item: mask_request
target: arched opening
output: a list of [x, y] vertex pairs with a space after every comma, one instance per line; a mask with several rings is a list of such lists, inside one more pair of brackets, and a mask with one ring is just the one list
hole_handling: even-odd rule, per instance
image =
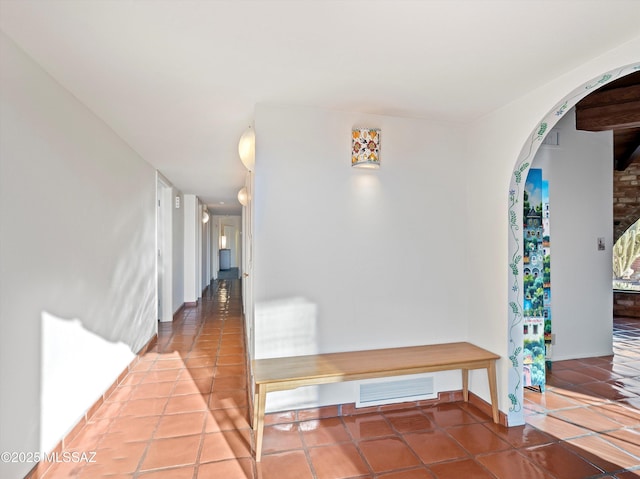
[[526, 141], [515, 164], [509, 187], [508, 204], [508, 262], [509, 266], [508, 283], [508, 323], [507, 327], [508, 349], [510, 364], [508, 379], [508, 396], [509, 400], [508, 421], [510, 425], [524, 424], [523, 397], [523, 359], [524, 323], [523, 306], [524, 243], [522, 235], [524, 190], [524, 183], [536, 154], [547, 134], [579, 101], [601, 87], [627, 75], [640, 70], [640, 63], [635, 63], [608, 72], [578, 87], [562, 99], [540, 122]]

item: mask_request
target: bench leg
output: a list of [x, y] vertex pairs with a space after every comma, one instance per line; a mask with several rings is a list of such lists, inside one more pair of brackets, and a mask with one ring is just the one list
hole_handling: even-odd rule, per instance
[[462, 378], [463, 394], [463, 398], [465, 402], [468, 402], [469, 397], [468, 393], [469, 377], [469, 370], [467, 369], [462, 369]]
[[253, 405], [252, 428], [255, 432], [257, 429], [258, 407], [258, 403], [259, 399], [257, 391], [258, 390], [258, 386], [256, 384], [255, 388]]
[[[496, 370], [495, 359], [489, 362], [487, 368], [488, 380], [490, 392], [492, 411], [493, 419], [494, 423], [499, 424], [499, 415], [498, 400], [497, 387]], [[468, 388], [469, 382], [469, 369], [462, 369], [462, 375], [463, 397], [464, 401], [468, 403], [469, 397], [469, 392]]]
[[266, 400], [266, 387], [263, 385], [256, 385], [256, 401], [254, 421], [255, 445], [255, 458], [256, 462], [260, 462], [264, 428], [264, 423]]
[[491, 399], [493, 419], [494, 423], [499, 424], [499, 414], [498, 399], [497, 388], [496, 367], [495, 360], [491, 360], [487, 369], [489, 386]]

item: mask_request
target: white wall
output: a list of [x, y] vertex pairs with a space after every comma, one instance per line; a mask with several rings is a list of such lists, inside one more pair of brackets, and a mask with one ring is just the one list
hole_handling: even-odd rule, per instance
[[[176, 188], [158, 172], [163, 184], [162, 192], [163, 198], [162, 203], [164, 226], [163, 236], [164, 242], [163, 259], [158, 265], [162, 266], [163, 286], [166, 296], [162, 300], [163, 306], [159, 321], [172, 321], [175, 314], [184, 304], [184, 218], [183, 210], [184, 208], [182, 192]], [[167, 265], [162, 264], [162, 261], [168, 261]], [[175, 202], [177, 197], [179, 202]]]
[[[466, 268], [466, 192], [464, 186], [465, 157], [458, 127], [431, 121], [311, 109], [257, 105], [255, 120], [257, 143], [255, 178], [254, 282], [256, 357], [318, 351], [324, 352], [447, 342], [467, 339], [468, 312], [464, 288]], [[351, 127], [381, 127], [381, 168], [375, 172], [351, 168]], [[323, 386], [313, 399], [301, 399], [297, 406], [355, 401], [350, 388], [343, 385]], [[460, 388], [459, 373], [444, 373], [440, 384], [443, 389]], [[309, 325], [284, 343], [274, 336], [274, 330], [286, 331], [301, 324]]]
[[184, 249], [184, 202], [182, 192], [176, 188], [158, 171], [159, 183], [161, 187], [162, 201], [160, 206], [161, 210], [162, 229], [159, 238], [163, 243], [161, 250], [161, 257], [158, 263], [159, 273], [163, 277], [159, 283], [163, 291], [158, 293], [163, 295], [161, 301], [162, 305], [159, 309], [159, 320], [166, 322], [172, 321], [176, 312], [184, 305], [184, 278], [185, 274], [184, 267], [185, 254]]
[[209, 258], [207, 257], [209, 245], [209, 227], [203, 224], [202, 219], [204, 206], [196, 195], [185, 194], [183, 198], [184, 205], [183, 209], [184, 241], [183, 245], [184, 271], [184, 303], [195, 303], [202, 295], [203, 290], [209, 283], [210, 273], [208, 269]]
[[[532, 167], [543, 169], [545, 178], [549, 180], [550, 197], [552, 324], [553, 331], [556, 336], [556, 343], [553, 347], [553, 360], [559, 360], [612, 354], [612, 317], [613, 297], [611, 283], [611, 260], [613, 236], [613, 174], [612, 170], [613, 142], [612, 132], [595, 132], [575, 131], [575, 110], [571, 110], [556, 126], [559, 136], [559, 146], [541, 146]], [[606, 251], [597, 250], [597, 241], [599, 237], [605, 238]]]
[[[172, 262], [173, 266], [172, 301], [174, 314], [183, 306], [185, 290], [184, 243], [185, 238], [184, 231], [184, 199], [182, 193], [175, 188], [172, 188], [172, 243], [173, 247]], [[176, 209], [176, 197], [180, 197], [180, 207]]]
[[189, 194], [185, 194], [183, 198], [184, 208], [183, 207], [184, 229], [184, 303], [196, 303], [201, 294], [199, 289], [200, 279], [199, 281], [200, 259], [200, 235], [199, 231], [201, 220], [198, 198], [194, 195]]
[[171, 196], [172, 190], [167, 179], [162, 176], [160, 172], [156, 172], [157, 178], [157, 207], [158, 215], [156, 227], [157, 242], [156, 246], [158, 250], [156, 268], [158, 279], [158, 310], [157, 317], [160, 322], [170, 322], [173, 317], [172, 291], [173, 277], [172, 251], [173, 245], [172, 225], [173, 219], [171, 204], [172, 200]]
[[[0, 37], [0, 138], [0, 380], [0, 451], [44, 451], [53, 446], [117, 377], [133, 356], [156, 333], [155, 208], [156, 184], [155, 171], [105, 125], [4, 36]], [[0, 477], [22, 477], [34, 464], [0, 463]], [[103, 347], [86, 348], [90, 337]], [[53, 385], [45, 381], [52, 376], [61, 380]]]
[[[638, 61], [640, 37], [585, 63], [485, 117], [458, 129], [425, 121], [259, 105], [256, 109], [257, 154], [255, 184], [255, 270], [254, 275], [256, 354], [279, 354], [262, 341], [268, 332], [264, 320], [275, 307], [289, 307], [291, 322], [296, 318], [295, 305], [309, 303], [317, 308], [315, 327], [299, 340], [307, 342], [308, 350], [331, 351], [466, 339], [502, 355], [498, 370], [500, 407], [514, 424], [522, 420], [521, 388], [516, 392], [521, 401], [512, 408], [508, 378], [513, 365], [509, 357], [509, 188], [515, 165], [532, 132], [560, 101], [576, 102], [574, 90], [609, 71]], [[348, 165], [349, 140], [345, 133], [353, 126], [382, 127], [382, 169], [373, 173], [353, 172]], [[470, 388], [486, 400], [490, 397], [483, 374], [473, 373]], [[351, 392], [331, 392], [314, 396], [315, 403], [343, 402]], [[597, 224], [589, 227], [591, 233], [600, 228]]]
[[219, 232], [219, 216], [213, 215], [210, 221], [211, 226], [210, 226], [212, 242], [212, 256], [211, 260], [212, 274], [213, 279], [218, 279], [219, 263], [219, 251], [220, 247]]
[[215, 220], [215, 216], [212, 214], [208, 224], [207, 224], [209, 232], [210, 245], [209, 260], [209, 271], [210, 275], [209, 282], [213, 280], [218, 278], [218, 226]]
[[[205, 224], [201, 222], [201, 292], [209, 285], [211, 277], [210, 274], [210, 258], [211, 254], [210, 235], [210, 230], [209, 223]], [[202, 210], [201, 217], [207, 207], [201, 205]]]

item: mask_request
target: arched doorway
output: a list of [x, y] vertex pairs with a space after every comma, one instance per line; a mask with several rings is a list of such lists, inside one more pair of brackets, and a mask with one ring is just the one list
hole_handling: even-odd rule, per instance
[[640, 63], [635, 63], [608, 72], [578, 87], [562, 99], [540, 122], [526, 141], [515, 164], [509, 187], [508, 202], [508, 263], [509, 267], [508, 282], [508, 327], [507, 334], [510, 365], [508, 379], [508, 396], [509, 400], [508, 421], [510, 425], [524, 424], [522, 376], [523, 378], [523, 294], [522, 290], [523, 278], [523, 241], [522, 236], [524, 183], [536, 153], [551, 128], [580, 100], [602, 86], [631, 73], [640, 70]]

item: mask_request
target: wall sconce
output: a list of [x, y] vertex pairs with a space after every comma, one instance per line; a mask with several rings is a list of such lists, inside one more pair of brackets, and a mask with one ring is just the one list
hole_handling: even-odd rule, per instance
[[202, 216], [202, 220], [203, 224], [205, 224], [209, 221], [210, 217], [209, 213], [208, 213], [207, 209], [203, 209]]
[[242, 206], [247, 206], [248, 204], [248, 194], [247, 189], [248, 188], [244, 187], [240, 189], [237, 196], [238, 200]]
[[243, 164], [249, 171], [253, 171], [255, 164], [255, 132], [250, 126], [242, 135], [239, 141], [238, 148], [239, 155], [241, 160]]
[[362, 168], [377, 169], [380, 167], [380, 129], [352, 129], [352, 167]]

